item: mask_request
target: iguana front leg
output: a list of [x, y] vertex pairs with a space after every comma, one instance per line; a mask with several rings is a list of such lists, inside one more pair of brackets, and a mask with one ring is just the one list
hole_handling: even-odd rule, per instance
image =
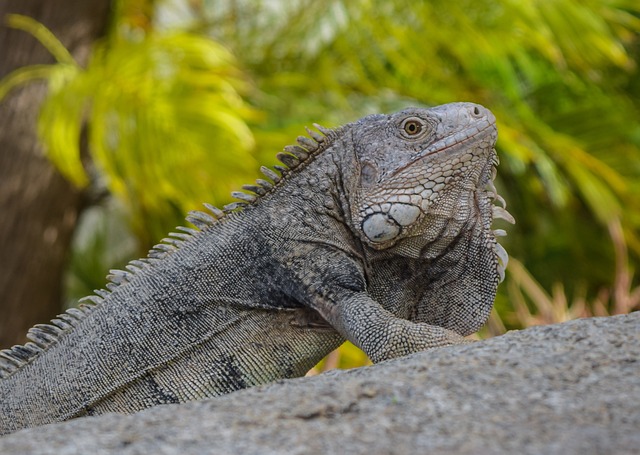
[[[417, 323], [398, 317], [384, 308], [367, 293], [367, 282], [361, 261], [353, 257], [353, 250], [342, 250], [330, 245], [320, 246], [316, 245], [312, 248], [301, 246], [296, 249], [297, 260], [289, 264], [289, 270], [296, 270], [296, 277], [290, 281], [298, 284], [296, 299], [315, 310], [336, 330], [344, 337], [363, 350], [373, 362], [377, 362], [409, 354], [431, 348], [469, 342], [453, 331], [437, 326], [424, 323]], [[418, 302], [407, 302], [398, 294], [394, 303], [396, 307], [405, 306], [412, 307]]]
[[338, 300], [331, 302], [326, 302], [319, 311], [322, 316], [341, 334], [365, 352], [373, 362], [377, 362], [409, 354], [431, 348], [454, 344], [470, 342], [463, 337], [452, 331], [436, 326], [423, 323], [416, 323], [396, 317], [391, 313], [383, 308], [367, 294], [363, 292], [348, 293]]

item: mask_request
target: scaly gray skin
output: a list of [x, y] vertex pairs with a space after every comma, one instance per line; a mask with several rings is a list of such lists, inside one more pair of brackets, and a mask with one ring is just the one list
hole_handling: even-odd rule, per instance
[[208, 205], [211, 215], [196, 211], [187, 219], [201, 229], [185, 229], [151, 251], [147, 259], [130, 263], [128, 272], [112, 271], [107, 291], [100, 291], [81, 307], [61, 315], [49, 325], [38, 325], [28, 333], [33, 342], [0, 352], [0, 433], [91, 414], [113, 411], [129, 413], [155, 405], [210, 397], [282, 378], [300, 376], [347, 338], [362, 349], [376, 362], [430, 348], [464, 342], [463, 336], [476, 331], [487, 319], [507, 258], [490, 227], [493, 217], [511, 218], [503, 208], [491, 205], [493, 200], [502, 201], [491, 182], [497, 162], [494, 146], [497, 135], [494, 116], [482, 106], [460, 102], [430, 109], [410, 109], [391, 115], [372, 115], [333, 131], [317, 127], [325, 136], [313, 132], [280, 155], [282, 177], [269, 169], [262, 170], [274, 183], [258, 180], [257, 185], [244, 187], [254, 194], [234, 193], [243, 203], [230, 204], [223, 212]]

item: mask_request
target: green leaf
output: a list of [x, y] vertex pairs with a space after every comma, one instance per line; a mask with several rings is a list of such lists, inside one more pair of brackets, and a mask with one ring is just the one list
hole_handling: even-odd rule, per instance
[[30, 17], [18, 14], [7, 14], [5, 19], [7, 26], [17, 29], [23, 30], [29, 33], [41, 43], [53, 56], [59, 63], [77, 67], [77, 64], [71, 55], [61, 42], [42, 24]]

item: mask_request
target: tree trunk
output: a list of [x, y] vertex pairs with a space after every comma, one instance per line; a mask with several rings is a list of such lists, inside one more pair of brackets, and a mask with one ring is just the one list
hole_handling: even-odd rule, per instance
[[[36, 323], [46, 322], [61, 311], [62, 276], [71, 239], [82, 204], [82, 194], [61, 176], [44, 156], [37, 137], [37, 112], [46, 92], [45, 83], [33, 83], [10, 94], [0, 105], [0, 341], [0, 348], [24, 342], [27, 329]], [[40, 22], [50, 29], [81, 64], [86, 62], [92, 43], [105, 32], [110, 10], [110, 0], [30, 0], [0, 2], [0, 79], [19, 67], [35, 64], [52, 63], [53, 59], [39, 42], [26, 32], [8, 28], [5, 23], [5, 15], [9, 13], [23, 14]]]

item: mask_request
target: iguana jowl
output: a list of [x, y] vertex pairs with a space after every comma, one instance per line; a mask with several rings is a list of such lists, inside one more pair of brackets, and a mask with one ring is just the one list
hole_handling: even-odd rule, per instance
[[32, 342], [0, 352], [0, 434], [83, 415], [112, 411], [129, 413], [158, 404], [200, 399], [275, 380], [301, 375], [347, 338], [365, 351], [375, 362], [425, 349], [461, 342], [487, 320], [507, 258], [490, 227], [493, 217], [512, 220], [503, 207], [493, 206], [494, 199], [503, 204], [492, 183], [497, 160], [494, 148], [497, 135], [494, 116], [484, 107], [469, 103], [455, 103], [428, 109], [411, 108], [391, 115], [372, 115], [334, 130], [321, 129], [278, 156], [287, 167], [277, 167], [282, 175], [263, 167], [263, 172], [272, 182], [261, 180], [235, 196], [242, 201], [219, 210], [207, 205], [210, 213], [194, 212], [187, 219], [200, 229], [184, 228], [153, 249], [146, 259], [132, 262], [125, 271], [112, 271], [107, 291], [99, 291], [77, 309], [70, 310], [47, 325], [37, 325], [28, 333]]

